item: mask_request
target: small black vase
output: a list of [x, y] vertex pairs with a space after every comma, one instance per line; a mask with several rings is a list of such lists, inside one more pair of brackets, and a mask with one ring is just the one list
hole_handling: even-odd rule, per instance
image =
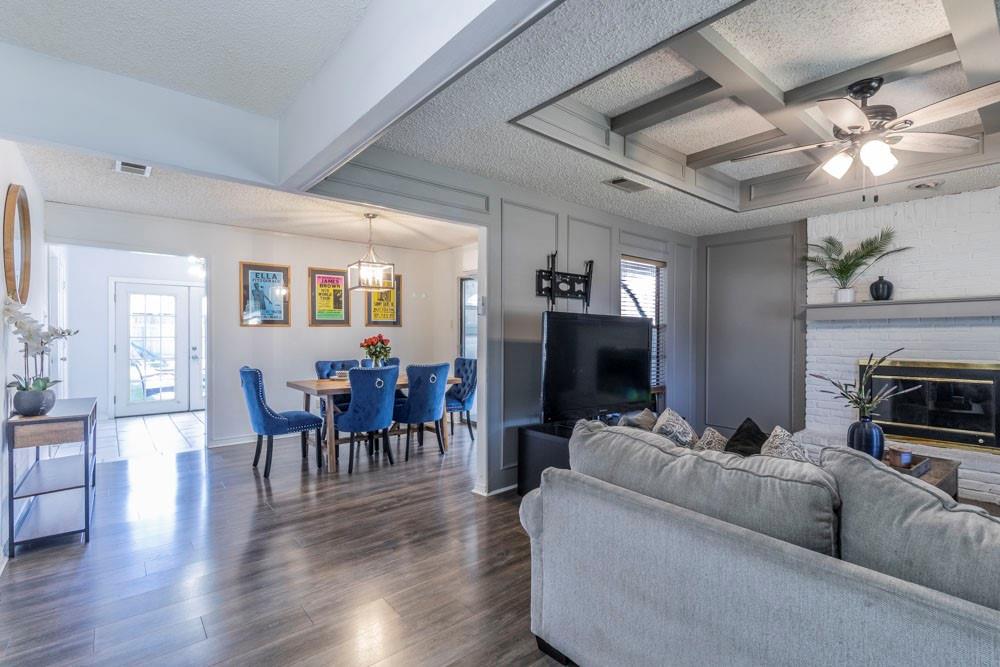
[[879, 276], [878, 280], [874, 282], [870, 285], [870, 293], [873, 300], [880, 301], [890, 300], [893, 292], [893, 283], [889, 281], [885, 280], [883, 276]]
[[884, 435], [881, 427], [873, 422], [871, 416], [863, 416], [849, 427], [848, 434], [848, 446], [852, 448], [866, 453], [876, 459], [881, 461], [884, 453]]

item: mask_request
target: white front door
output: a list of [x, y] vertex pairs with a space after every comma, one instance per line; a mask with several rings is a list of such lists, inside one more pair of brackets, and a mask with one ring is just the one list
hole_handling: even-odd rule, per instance
[[115, 288], [115, 383], [114, 412], [117, 417], [189, 410], [190, 378], [192, 364], [189, 360], [189, 287], [185, 286], [117, 282]]
[[206, 409], [207, 383], [207, 298], [204, 287], [189, 287], [189, 349], [190, 369], [189, 410], [202, 410]]

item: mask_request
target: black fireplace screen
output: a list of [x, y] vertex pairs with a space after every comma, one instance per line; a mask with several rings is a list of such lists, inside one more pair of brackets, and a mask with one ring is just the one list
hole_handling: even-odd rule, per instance
[[[872, 390], [876, 392], [886, 384], [894, 384], [903, 389], [919, 385], [919, 389], [889, 400], [879, 408], [875, 418], [889, 437], [893, 435], [936, 442], [970, 445], [994, 449], [998, 448], [998, 427], [997, 390], [1000, 379], [1000, 363], [942, 362], [904, 360], [890, 360], [872, 376]], [[863, 360], [859, 365], [859, 378], [864, 368]]]

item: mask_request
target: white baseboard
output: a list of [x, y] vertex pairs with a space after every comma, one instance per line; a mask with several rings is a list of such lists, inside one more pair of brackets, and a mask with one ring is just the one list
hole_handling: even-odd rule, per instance
[[486, 492], [482, 489], [479, 488], [475, 488], [471, 491], [474, 493], [486, 497], [497, 495], [517, 488], [516, 484], [498, 489], [492, 491]]
[[[255, 445], [257, 435], [251, 434], [214, 439], [209, 441], [208, 448], [212, 448], [225, 447], [237, 445]], [[299, 437], [298, 432], [280, 436], [275, 436], [275, 440], [279, 440]]]

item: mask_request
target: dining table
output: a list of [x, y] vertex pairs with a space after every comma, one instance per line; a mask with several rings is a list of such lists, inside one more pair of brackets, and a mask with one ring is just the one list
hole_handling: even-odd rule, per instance
[[[338, 395], [349, 395], [351, 391], [349, 379], [330, 378], [322, 379], [288, 380], [285, 386], [303, 393], [303, 409], [307, 412], [311, 411], [311, 397], [330, 397]], [[326, 400], [326, 436], [328, 465], [340, 466], [336, 453], [335, 422], [337, 409], [332, 400]], [[440, 430], [445, 451], [449, 448], [449, 430], [443, 426], [446, 415], [446, 407], [443, 406], [441, 418], [434, 427]], [[404, 375], [397, 378], [396, 389], [408, 389], [408, 378]], [[461, 380], [457, 377], [447, 377], [446, 385], [460, 384]]]

